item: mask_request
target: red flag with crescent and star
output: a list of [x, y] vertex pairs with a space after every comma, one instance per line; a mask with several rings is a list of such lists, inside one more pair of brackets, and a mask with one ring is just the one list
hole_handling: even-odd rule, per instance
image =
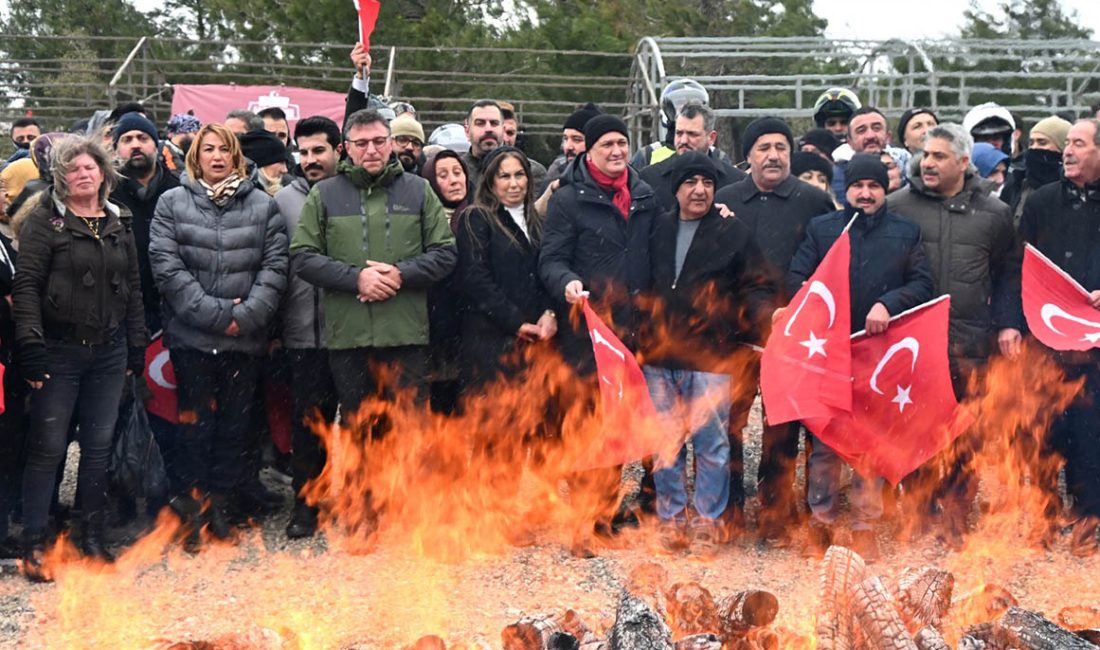
[[178, 405], [174, 370], [169, 357], [169, 351], [164, 346], [163, 336], [157, 336], [147, 346], [145, 356], [145, 375], [151, 396], [145, 403], [147, 412], [173, 423], [178, 423]]
[[779, 319], [775, 322], [762, 356], [760, 380], [764, 409], [769, 425], [812, 418], [829, 418], [851, 409], [851, 385], [849, 268], [851, 255], [849, 234], [846, 228], [826, 254], [810, 278], [803, 284]]
[[665, 453], [671, 439], [677, 446], [683, 439], [666, 435], [658, 425], [656, 412], [644, 375], [633, 354], [600, 318], [585, 299], [583, 312], [595, 359], [602, 404], [602, 425], [599, 437], [593, 441], [574, 465], [574, 469], [580, 470], [617, 465]]
[[1100, 311], [1092, 306], [1088, 291], [1029, 243], [1025, 248], [1022, 273], [1022, 297], [1024, 313], [1031, 333], [1043, 344], [1053, 349], [1082, 351], [1100, 347]]
[[873, 336], [860, 332], [852, 336], [852, 410], [825, 423], [811, 420], [805, 424], [821, 440], [858, 471], [868, 477], [882, 476], [894, 484], [940, 452], [973, 422], [973, 415], [957, 403], [952, 387], [948, 356], [948, 325], [950, 298], [945, 295], [892, 318], [886, 332]]

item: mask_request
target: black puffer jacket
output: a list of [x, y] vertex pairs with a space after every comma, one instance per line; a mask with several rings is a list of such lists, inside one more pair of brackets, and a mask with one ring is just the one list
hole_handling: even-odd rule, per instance
[[[215, 205], [198, 182], [186, 178], [182, 186], [165, 193], [158, 203], [151, 229], [150, 257], [155, 279], [164, 301], [163, 320], [167, 347], [193, 349], [208, 353], [219, 351], [237, 351], [256, 356], [266, 354], [268, 330], [287, 285], [288, 243], [284, 222], [274, 200], [245, 179], [224, 209]], [[229, 336], [224, 333], [232, 320], [241, 328], [239, 336]]]
[[118, 206], [107, 204], [98, 240], [84, 222], [69, 210], [49, 192], [43, 192], [20, 231], [18, 257], [13, 292], [16, 343], [19, 347], [44, 345], [47, 339], [86, 344], [105, 344], [120, 326], [125, 326], [129, 348], [142, 348], [147, 343], [138, 267], [138, 257], [129, 217], [121, 218]]
[[580, 280], [591, 294], [590, 299], [597, 312], [605, 307], [610, 309], [614, 323], [609, 323], [627, 346], [634, 349], [637, 319], [635, 297], [650, 286], [650, 235], [657, 209], [652, 189], [630, 168], [628, 185], [631, 197], [630, 217], [626, 220], [612, 203], [610, 195], [595, 183], [586, 168], [586, 154], [581, 154], [567, 167], [561, 178], [561, 185], [551, 198], [545, 224], [539, 259], [539, 273], [542, 281], [563, 316], [560, 320], [563, 356], [584, 373], [594, 368], [591, 345], [584, 330], [575, 330], [568, 326], [568, 306], [564, 300], [565, 287], [571, 281]]
[[947, 293], [952, 297], [949, 331], [950, 353], [953, 358], [981, 362], [988, 358], [995, 346], [996, 332], [1005, 328], [1022, 329], [1019, 270], [1022, 250], [1016, 238], [1008, 206], [990, 195], [991, 183], [968, 172], [962, 192], [954, 197], [946, 198], [926, 188], [919, 176], [911, 178], [911, 185], [888, 196], [891, 210], [919, 225], [935, 283], [936, 296]]
[[[934, 296], [932, 277], [921, 241], [920, 229], [912, 222], [893, 213], [885, 206], [872, 216], [861, 215], [853, 224], [849, 232], [851, 247], [850, 274], [850, 308], [852, 333], [864, 329], [867, 314], [876, 303], [883, 303], [891, 317], [930, 300]], [[789, 292], [792, 297], [815, 270], [855, 212], [850, 208], [814, 218], [807, 227], [806, 236], [792, 260], [787, 279]]]

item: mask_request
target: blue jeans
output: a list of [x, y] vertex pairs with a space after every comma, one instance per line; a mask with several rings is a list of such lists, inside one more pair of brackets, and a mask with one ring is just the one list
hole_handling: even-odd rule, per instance
[[[675, 370], [646, 365], [643, 370], [654, 405], [669, 436], [690, 439], [693, 443], [695, 458], [695, 478], [694, 509], [701, 517], [717, 519], [726, 508], [730, 493], [730, 447], [728, 431], [731, 404], [730, 379], [728, 375], [689, 370]], [[657, 514], [664, 521], [684, 517], [687, 504], [686, 473], [687, 445], [680, 449], [673, 466], [658, 469], [654, 474], [657, 492]]]
[[[808, 462], [808, 504], [814, 519], [825, 524], [832, 525], [837, 517], [837, 499], [840, 489], [840, 476], [844, 461], [829, 447], [812, 435], [812, 449]], [[881, 477], [870, 480], [855, 472], [848, 497], [851, 508], [851, 530], [868, 530], [872, 528], [875, 521], [881, 518], [883, 511], [883, 501], [882, 494], [884, 481]]]
[[64, 458], [67, 447], [70, 421], [75, 407], [79, 403], [77, 418], [80, 455], [77, 488], [85, 518], [105, 511], [107, 496], [107, 472], [112, 440], [125, 378], [127, 350], [125, 332], [121, 327], [110, 342], [99, 345], [87, 346], [54, 341], [46, 341], [48, 378], [41, 389], [31, 391], [30, 428], [27, 444], [27, 459], [23, 477], [24, 528], [30, 536], [42, 534], [45, 530], [58, 467]]

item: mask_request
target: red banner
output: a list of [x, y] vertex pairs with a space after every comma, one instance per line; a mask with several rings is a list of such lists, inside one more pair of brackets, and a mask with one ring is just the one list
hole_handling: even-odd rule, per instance
[[852, 410], [827, 421], [808, 420], [805, 425], [820, 439], [862, 474], [869, 477], [882, 476], [894, 484], [940, 452], [973, 422], [972, 414], [958, 406], [952, 387], [948, 357], [948, 325], [950, 298], [944, 296], [892, 319], [886, 332], [872, 336], [860, 333], [852, 337], [851, 350], [852, 373]]
[[270, 107], [279, 107], [286, 113], [291, 134], [298, 120], [313, 116], [327, 116], [341, 125], [345, 107], [345, 95], [340, 93], [284, 86], [191, 85], [175, 85], [171, 112], [175, 114], [192, 110], [201, 123], [222, 122], [230, 111], [242, 109], [258, 112]]
[[1022, 273], [1022, 297], [1024, 313], [1031, 333], [1045, 345], [1056, 350], [1088, 350], [1100, 346], [1100, 311], [1093, 307], [1089, 298], [1089, 292], [1029, 243], [1025, 249]]
[[359, 23], [359, 37], [365, 51], [369, 53], [370, 47], [370, 38], [376, 25], [378, 16], [380, 11], [380, 2], [377, 0], [353, 0], [358, 13]]
[[578, 470], [611, 466], [630, 462], [667, 451], [663, 448], [670, 443], [657, 424], [656, 414], [643, 373], [633, 354], [591, 308], [586, 300], [582, 308], [593, 348], [601, 397], [603, 422], [600, 436], [574, 466]]
[[178, 423], [178, 406], [174, 370], [169, 357], [169, 352], [164, 346], [162, 337], [158, 336], [146, 347], [145, 360], [146, 366], [145, 375], [152, 397], [145, 402], [147, 412], [173, 423]]
[[810, 278], [803, 284], [779, 319], [774, 324], [761, 360], [761, 389], [765, 415], [770, 425], [811, 418], [828, 418], [851, 409], [850, 300], [849, 291], [850, 239], [846, 230], [832, 246]]

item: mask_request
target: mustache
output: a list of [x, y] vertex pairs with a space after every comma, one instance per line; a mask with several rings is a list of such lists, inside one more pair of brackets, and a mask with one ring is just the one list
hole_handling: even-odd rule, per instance
[[782, 164], [777, 161], [767, 161], [762, 166], [763, 169], [782, 169]]
[[323, 171], [323, 167], [317, 163], [311, 163], [303, 167], [303, 171], [310, 171], [312, 170]]
[[921, 172], [923, 175], [934, 176], [939, 176], [940, 174], [937, 170], [930, 168], [921, 168]]

